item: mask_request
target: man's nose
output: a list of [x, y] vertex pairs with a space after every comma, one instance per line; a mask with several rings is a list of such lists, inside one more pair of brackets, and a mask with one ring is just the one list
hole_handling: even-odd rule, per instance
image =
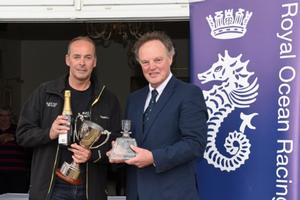
[[81, 65], [84, 65], [85, 63], [85, 59], [83, 58], [81, 58], [79, 62], [80, 62]]
[[155, 62], [154, 61], [150, 61], [149, 63], [149, 67], [150, 69], [154, 69], [156, 66]]

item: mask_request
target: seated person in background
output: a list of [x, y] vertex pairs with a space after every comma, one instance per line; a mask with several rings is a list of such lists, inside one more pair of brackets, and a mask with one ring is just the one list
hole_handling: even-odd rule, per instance
[[16, 143], [15, 137], [16, 125], [12, 123], [12, 114], [11, 110], [8, 106], [0, 107], [0, 194], [7, 193], [27, 193], [29, 185], [29, 175], [30, 169], [29, 171], [28, 163], [30, 163], [30, 159], [25, 149], [20, 146]]

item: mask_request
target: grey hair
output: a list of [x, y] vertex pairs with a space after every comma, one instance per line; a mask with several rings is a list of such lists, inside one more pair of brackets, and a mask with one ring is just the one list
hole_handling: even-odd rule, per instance
[[95, 52], [95, 57], [96, 55], [96, 45], [95, 43], [90, 37], [86, 36], [79, 36], [74, 38], [69, 42], [67, 52], [68, 56], [70, 54], [70, 50], [71, 46], [74, 42], [79, 41], [81, 40], [86, 41], [92, 44], [94, 48]]
[[172, 41], [170, 37], [165, 33], [161, 31], [154, 31], [152, 32], [148, 32], [141, 36], [136, 42], [133, 47], [133, 52], [137, 61], [139, 61], [139, 59], [138, 55], [140, 47], [144, 44], [149, 41], [157, 40], [161, 42], [165, 46], [167, 50], [169, 55], [172, 57], [175, 55], [175, 49]]

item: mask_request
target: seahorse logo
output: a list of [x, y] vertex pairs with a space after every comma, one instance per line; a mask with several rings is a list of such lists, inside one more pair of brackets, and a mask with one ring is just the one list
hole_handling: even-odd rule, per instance
[[241, 61], [242, 53], [236, 57], [232, 57], [228, 54], [228, 50], [225, 50], [224, 56], [218, 53], [218, 61], [213, 64], [207, 71], [198, 74], [198, 78], [201, 82], [203, 84], [213, 81], [221, 82], [221, 84], [215, 85], [209, 90], [203, 92], [208, 109], [209, 116], [208, 123], [208, 143], [204, 155], [205, 159], [216, 168], [219, 168], [220, 170], [229, 172], [237, 169], [249, 159], [251, 145], [245, 133], [246, 128], [255, 129], [255, 127], [251, 123], [252, 118], [259, 113], [245, 114], [240, 112], [240, 117], [242, 121], [239, 129], [229, 133], [225, 140], [224, 146], [227, 152], [231, 156], [226, 156], [220, 153], [221, 152], [217, 149], [216, 142], [217, 134], [219, 134], [219, 128], [226, 117], [237, 108], [247, 108], [256, 101], [259, 85], [257, 82], [257, 77], [249, 84], [249, 78], [254, 75], [254, 72], [250, 72], [247, 70], [248, 60], [244, 62]]

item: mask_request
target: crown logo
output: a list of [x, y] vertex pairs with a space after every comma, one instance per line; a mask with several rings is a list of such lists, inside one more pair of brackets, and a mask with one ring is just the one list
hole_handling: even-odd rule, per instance
[[223, 11], [219, 11], [215, 12], [215, 14], [214, 19], [210, 14], [206, 19], [211, 29], [211, 36], [217, 39], [230, 39], [239, 38], [244, 36], [247, 30], [247, 25], [252, 15], [252, 12], [246, 11], [246, 13], [244, 13], [245, 9], [240, 8], [236, 11], [234, 15], [233, 13], [233, 9], [224, 10], [224, 13]]

